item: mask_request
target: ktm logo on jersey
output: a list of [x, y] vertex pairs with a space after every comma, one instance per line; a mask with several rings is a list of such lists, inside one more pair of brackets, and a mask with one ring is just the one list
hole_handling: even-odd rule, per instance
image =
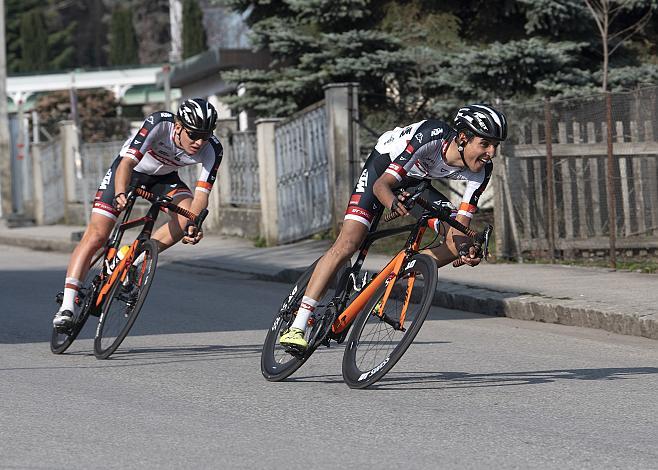
[[368, 185], [368, 170], [364, 169], [357, 183], [355, 192], [361, 193], [365, 192], [366, 189]]
[[443, 129], [441, 128], [436, 128], [431, 131], [431, 136], [433, 137], [438, 135], [442, 133], [443, 131]]

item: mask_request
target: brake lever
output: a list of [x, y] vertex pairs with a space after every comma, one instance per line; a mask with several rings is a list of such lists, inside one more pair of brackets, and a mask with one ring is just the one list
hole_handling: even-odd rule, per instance
[[489, 253], [489, 243], [491, 236], [493, 232], [493, 225], [488, 225], [484, 230], [480, 238], [481, 239], [482, 255], [483, 259], [487, 260]]

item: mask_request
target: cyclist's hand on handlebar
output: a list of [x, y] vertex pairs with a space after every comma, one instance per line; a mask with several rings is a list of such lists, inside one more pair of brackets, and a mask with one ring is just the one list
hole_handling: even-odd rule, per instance
[[126, 208], [127, 202], [127, 197], [125, 193], [123, 192], [119, 192], [121, 193], [116, 194], [114, 198], [114, 205], [116, 209], [120, 212], [124, 210]]
[[203, 231], [198, 229], [198, 228], [193, 222], [188, 222], [188, 223], [184, 231], [184, 235], [182, 241], [183, 244], [189, 244], [194, 245], [198, 243], [203, 237]]
[[392, 213], [394, 212], [401, 216], [407, 215], [409, 212], [407, 208], [404, 203], [411, 195], [411, 194], [405, 191], [400, 192], [393, 200], [390, 208]]
[[477, 266], [481, 262], [482, 258], [482, 253], [480, 248], [475, 244], [466, 242], [459, 244], [458, 249], [459, 258], [463, 263], [472, 267]]

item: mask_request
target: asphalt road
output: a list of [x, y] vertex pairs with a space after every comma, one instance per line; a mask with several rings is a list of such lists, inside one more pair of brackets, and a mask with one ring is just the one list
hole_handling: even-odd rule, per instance
[[288, 287], [219, 271], [199, 273], [161, 264], [147, 303], [131, 334], [110, 361], [97, 361], [92, 354], [93, 321], [64, 356], [51, 355], [48, 345], [54, 294], [62, 287], [67, 256], [0, 246], [0, 468], [276, 468], [581, 468], [656, 468], [658, 460], [658, 341], [610, 334], [605, 332], [434, 309], [412, 347], [386, 378], [369, 390], [351, 390], [342, 383], [340, 368], [342, 347], [320, 350], [288, 382], [270, 383], [262, 378], [259, 367], [260, 347], [273, 312]]

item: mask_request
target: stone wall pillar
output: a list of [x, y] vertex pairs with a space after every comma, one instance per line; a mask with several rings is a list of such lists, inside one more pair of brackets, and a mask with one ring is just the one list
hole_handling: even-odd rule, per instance
[[329, 164], [330, 186], [330, 191], [333, 195], [333, 221], [332, 226], [337, 234], [342, 222], [345, 209], [360, 167], [358, 129], [358, 83], [337, 83], [324, 86], [327, 117], [327, 148]]
[[265, 239], [268, 246], [276, 245], [279, 239], [278, 222], [278, 201], [276, 155], [275, 144], [275, 126], [281, 119], [270, 118], [268, 119], [260, 119], [255, 122], [256, 126], [257, 140], [257, 150], [259, 166], [259, 175], [261, 202], [261, 236]]

